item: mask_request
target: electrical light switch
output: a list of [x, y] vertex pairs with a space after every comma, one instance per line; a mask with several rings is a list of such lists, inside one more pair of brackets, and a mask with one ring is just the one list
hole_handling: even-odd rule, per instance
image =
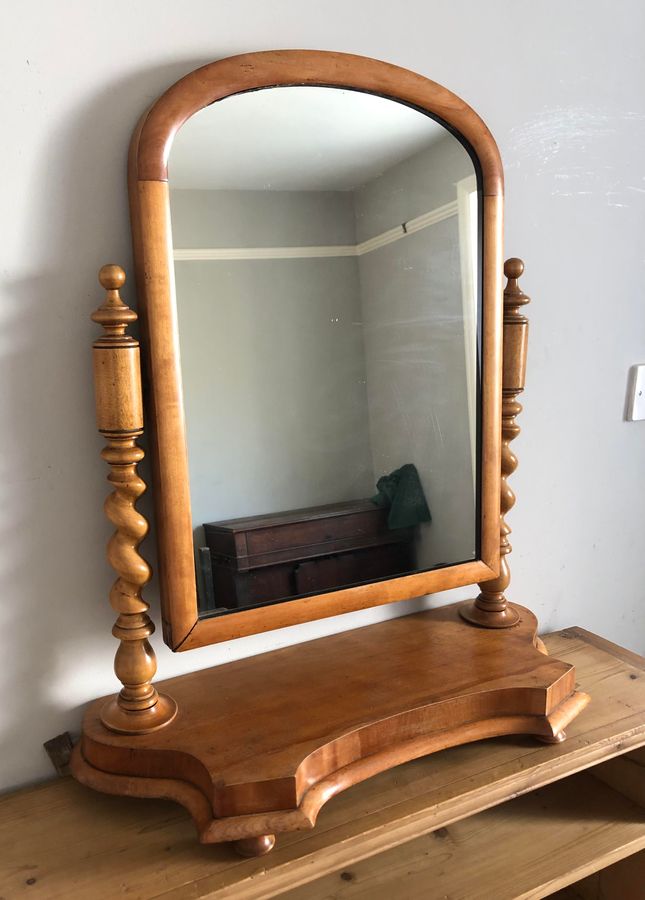
[[633, 365], [630, 370], [630, 386], [628, 392], [626, 417], [628, 421], [645, 420], [645, 364]]

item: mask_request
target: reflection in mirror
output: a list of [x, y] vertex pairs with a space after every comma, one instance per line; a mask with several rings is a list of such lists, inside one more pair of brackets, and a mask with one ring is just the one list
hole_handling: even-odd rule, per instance
[[177, 305], [199, 601], [201, 613], [211, 615], [472, 560], [478, 556], [478, 470], [479, 200], [475, 167], [463, 144], [439, 123], [417, 110], [371, 94], [327, 87], [281, 87], [236, 95], [209, 106], [190, 119], [176, 136], [169, 167]]

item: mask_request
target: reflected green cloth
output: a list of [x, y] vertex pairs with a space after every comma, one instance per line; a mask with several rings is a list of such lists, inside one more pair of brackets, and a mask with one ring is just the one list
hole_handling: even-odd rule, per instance
[[415, 464], [406, 464], [398, 469], [380, 478], [376, 485], [378, 492], [370, 501], [380, 507], [389, 507], [388, 528], [393, 529], [412, 527], [424, 522], [431, 522], [431, 515]]

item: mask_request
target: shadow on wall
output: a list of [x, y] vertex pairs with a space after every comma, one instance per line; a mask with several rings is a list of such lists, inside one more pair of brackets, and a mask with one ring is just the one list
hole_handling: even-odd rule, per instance
[[[115, 689], [112, 665], [115, 643], [110, 634], [114, 616], [106, 597], [113, 578], [102, 551], [111, 530], [101, 511], [107, 491], [107, 468], [98, 456], [102, 445], [95, 431], [90, 346], [98, 331], [88, 317], [102, 300], [96, 271], [110, 260], [125, 266], [130, 278], [123, 295], [134, 302], [126, 185], [126, 155], [130, 135], [142, 110], [165, 86], [204, 61], [191, 60], [148, 70], [114, 82], [69, 113], [46, 138], [24, 200], [29, 206], [30, 231], [18, 237], [29, 250], [33, 268], [5, 283], [1, 334], [0, 381], [3, 387], [2, 520], [2, 626], [5, 639], [3, 666], [7, 678], [0, 722], [0, 755], [7, 787], [33, 777], [34, 770], [53, 775], [41, 744], [58, 732], [78, 729], [78, 706], [93, 696]], [[145, 551], [149, 558], [153, 542], [147, 540]]]

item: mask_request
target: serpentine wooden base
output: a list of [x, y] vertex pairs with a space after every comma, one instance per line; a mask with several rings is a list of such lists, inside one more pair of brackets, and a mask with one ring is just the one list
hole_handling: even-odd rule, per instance
[[574, 667], [547, 656], [536, 647], [536, 618], [519, 605], [520, 622], [510, 629], [490, 630], [469, 626], [460, 618], [457, 605], [407, 616], [168, 680], [158, 686], [178, 703], [175, 720], [154, 733], [129, 736], [108, 731], [99, 718], [104, 699], [91, 704], [85, 715], [82, 737], [74, 752], [72, 770], [77, 780], [106, 793], [174, 799], [185, 806], [194, 818], [202, 843], [235, 841], [241, 854], [262, 854], [271, 850], [275, 833], [313, 828], [320, 808], [336, 794], [361, 781], [408, 760], [455, 745], [503, 734], [525, 733], [544, 738], [556, 738], [588, 702], [588, 695], [575, 691]]

